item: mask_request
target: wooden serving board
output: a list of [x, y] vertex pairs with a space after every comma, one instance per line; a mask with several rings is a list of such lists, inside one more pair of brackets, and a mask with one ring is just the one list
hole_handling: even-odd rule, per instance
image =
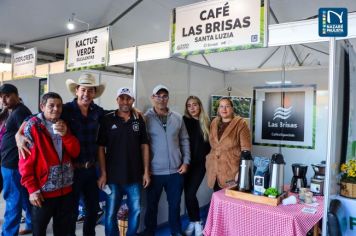
[[234, 198], [249, 201], [257, 203], [264, 204], [268, 205], [275, 206], [279, 205], [286, 196], [287, 198], [288, 193], [286, 192], [284, 192], [276, 198], [271, 198], [264, 196], [260, 196], [249, 193], [237, 191], [237, 187], [236, 186], [234, 187], [225, 189], [225, 195]]

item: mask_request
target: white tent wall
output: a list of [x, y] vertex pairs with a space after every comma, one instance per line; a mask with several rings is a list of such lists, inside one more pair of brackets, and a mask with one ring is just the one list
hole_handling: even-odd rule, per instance
[[19, 95], [22, 99], [25, 105], [30, 109], [32, 113], [36, 113], [38, 112], [39, 104], [39, 79], [35, 78], [30, 78], [26, 79], [6, 81], [3, 83], [7, 83], [15, 85], [18, 89]]
[[[297, 81], [308, 81], [308, 84], [317, 84], [316, 111], [316, 132], [315, 149], [281, 148], [281, 152], [284, 156], [286, 162], [284, 180], [286, 184], [290, 184], [293, 175], [292, 172], [291, 164], [296, 163], [302, 163], [308, 165], [307, 178], [309, 185], [310, 183], [310, 178], [315, 174], [310, 165], [318, 163], [326, 159], [328, 111], [328, 97], [327, 92], [328, 74], [328, 70], [324, 68], [319, 69], [307, 70], [299, 69], [301, 70], [286, 71], [285, 75], [285, 79], [294, 83], [292, 84], [304, 84]], [[243, 72], [227, 73], [226, 78], [227, 85], [232, 87], [232, 91], [231, 95], [236, 96], [253, 97], [253, 86], [266, 86], [265, 81], [276, 81], [281, 80], [282, 71], [265, 72]], [[261, 156], [270, 157], [275, 153], [279, 152], [279, 147], [270, 147], [258, 145], [253, 145], [252, 152], [253, 156]]]
[[[169, 88], [170, 93], [169, 108], [178, 112], [183, 116], [186, 98], [190, 95], [198, 96], [202, 100], [205, 111], [209, 112], [209, 107], [210, 95], [220, 88], [224, 88], [224, 73], [219, 71], [210, 69], [206, 67], [194, 65], [173, 60], [156, 60], [154, 61], [143, 62], [138, 64], [138, 74], [137, 85], [138, 89], [137, 93], [138, 97], [137, 102], [137, 107], [144, 112], [148, 109], [152, 107], [150, 100], [153, 88], [158, 84], [164, 84]], [[200, 206], [206, 206], [210, 201], [212, 190], [207, 188], [206, 180], [204, 179], [198, 191], [198, 197]], [[157, 223], [161, 224], [168, 221], [168, 206], [165, 193], [163, 193], [159, 205], [158, 216]], [[185, 214], [184, 198], [182, 194], [181, 209], [181, 214]], [[145, 209], [145, 204], [142, 205]], [[145, 195], [143, 199], [145, 202]]]
[[[99, 99], [95, 99], [95, 103], [101, 106], [107, 110], [117, 109], [116, 96], [117, 90], [121, 87], [127, 86], [132, 88], [132, 81], [133, 83], [132, 77], [126, 76], [125, 75], [106, 72], [96, 71], [87, 71], [96, 75], [100, 82], [106, 83], [106, 87], [103, 94]], [[69, 72], [57, 74], [50, 75], [49, 80], [49, 91], [57, 92], [61, 95], [64, 103], [71, 101], [75, 97], [67, 90], [65, 82], [67, 79], [71, 79], [77, 82], [80, 74], [86, 71], [76, 71], [77, 72]]]

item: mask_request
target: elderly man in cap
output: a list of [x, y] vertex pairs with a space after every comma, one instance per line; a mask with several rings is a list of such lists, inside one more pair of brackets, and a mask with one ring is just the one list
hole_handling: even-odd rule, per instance
[[110, 190], [108, 194], [106, 202], [105, 225], [105, 235], [110, 236], [119, 235], [117, 220], [117, 213], [121, 203], [123, 195], [127, 194], [127, 202], [129, 210], [127, 236], [132, 236], [136, 234], [139, 224], [141, 191], [142, 187], [146, 188], [150, 184], [149, 167], [149, 149], [145, 123], [142, 117], [132, 107], [135, 100], [130, 88], [125, 87], [118, 89], [117, 96], [118, 109], [104, 116], [100, 125], [98, 139], [99, 150], [98, 155], [100, 167], [100, 177], [98, 181], [99, 187], [103, 189], [106, 183]]
[[153, 108], [147, 111], [145, 115], [151, 153], [151, 183], [147, 190], [147, 208], [145, 218], [145, 235], [154, 235], [157, 225], [157, 217], [158, 205], [163, 188], [165, 190], [169, 207], [169, 224], [172, 235], [182, 235], [180, 219], [180, 208], [181, 196], [183, 188], [183, 174], [186, 173], [190, 159], [190, 152], [189, 137], [181, 115], [173, 111], [169, 110], [168, 105], [169, 95], [169, 91], [167, 87], [163, 85], [157, 85], [153, 90], [152, 96]]
[[[74, 168], [73, 189], [74, 204], [73, 208], [74, 212], [72, 216], [72, 223], [69, 227], [71, 228], [71, 235], [75, 235], [76, 223], [78, 215], [79, 198], [82, 194], [84, 202], [86, 213], [84, 220], [83, 231], [83, 236], [91, 236], [95, 235], [95, 229], [97, 217], [97, 213], [100, 209], [99, 204], [99, 190], [96, 182], [97, 178], [96, 169], [95, 165], [97, 156], [98, 147], [96, 142], [99, 125], [99, 120], [104, 116], [104, 112], [103, 108], [95, 104], [93, 100], [101, 96], [105, 88], [105, 84], [98, 84], [94, 75], [90, 73], [82, 73], [77, 83], [69, 78], [66, 83], [68, 89], [75, 97], [72, 101], [63, 105], [63, 110], [61, 118], [67, 123], [73, 133], [78, 139], [80, 143], [80, 153], [78, 157], [73, 163]], [[31, 141], [18, 134], [17, 142], [19, 149], [23, 155], [29, 151], [23, 144]]]
[[[1, 154], [1, 170], [3, 178], [3, 196], [6, 202], [6, 206], [2, 228], [2, 236], [22, 234], [27, 234], [32, 232], [32, 226], [30, 212], [30, 207], [27, 190], [20, 184], [21, 177], [18, 168], [19, 159], [18, 150], [16, 146], [15, 135], [22, 123], [31, 113], [31, 112], [25, 105], [20, 102], [20, 100], [17, 88], [11, 84], [3, 84], [0, 88], [0, 96], [3, 106], [7, 108], [10, 112], [10, 114], [5, 123], [6, 130], [2, 139]], [[27, 214], [26, 219], [26, 229], [19, 231], [22, 208], [23, 206]]]

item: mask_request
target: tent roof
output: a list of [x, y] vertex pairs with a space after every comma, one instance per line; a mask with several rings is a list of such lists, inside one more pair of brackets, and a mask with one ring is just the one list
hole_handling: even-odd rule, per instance
[[[112, 50], [151, 43], [169, 40], [170, 13], [173, 8], [197, 2], [197, 0], [101, 0], [79, 0], [75, 1], [65, 0], [58, 1], [52, 0], [36, 0], [32, 1], [10, 0], [0, 1], [0, 26], [1, 30], [0, 41], [3, 45], [7, 43], [28, 48], [37, 47], [38, 51], [44, 53], [41, 57], [50, 60], [59, 60], [63, 59], [65, 36], [72, 33], [66, 27], [66, 23], [74, 12], [77, 18], [89, 23], [91, 29], [106, 26], [111, 23], [119, 16], [125, 14], [112, 25]], [[350, 13], [356, 11], [356, 1], [352, 0], [297, 0], [270, 0], [270, 6], [279, 23], [303, 20], [317, 16], [319, 7], [346, 7]], [[207, 55], [205, 60], [202, 56], [193, 56], [187, 59], [205, 64], [209, 63], [214, 67], [224, 70], [256, 68], [277, 48], [271, 48]], [[327, 55], [303, 46], [293, 46], [298, 59], [303, 60], [305, 65], [315, 65], [327, 63]], [[285, 56], [285, 63], [291, 65], [297, 63], [289, 48], [280, 47], [267, 63], [263, 67], [281, 65]], [[312, 45], [308, 45], [324, 52], [328, 52], [328, 46], [325, 42]], [[1, 52], [0, 60], [8, 62], [10, 57]], [[86, 29], [86, 25], [78, 25], [77, 31], [82, 31]], [[276, 24], [275, 18], [270, 17], [270, 24]], [[130, 9], [132, 5], [136, 6]], [[40, 39], [47, 39], [38, 41]]]

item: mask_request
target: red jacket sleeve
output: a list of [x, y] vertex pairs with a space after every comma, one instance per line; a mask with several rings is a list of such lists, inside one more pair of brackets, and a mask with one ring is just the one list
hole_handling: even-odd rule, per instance
[[79, 141], [75, 136], [71, 134], [69, 127], [68, 127], [67, 131], [68, 130], [66, 135], [62, 137], [62, 142], [66, 152], [73, 158], [77, 158], [80, 152], [80, 145]]
[[[40, 190], [40, 186], [39, 182], [35, 176], [35, 169], [37, 152], [37, 148], [35, 144], [32, 144], [32, 147], [29, 148], [31, 153], [24, 159], [20, 154], [19, 159], [19, 171], [22, 177], [21, 178], [21, 184], [27, 189], [30, 194], [38, 190]], [[32, 134], [35, 127], [36, 126], [32, 126], [31, 128], [31, 132]]]

